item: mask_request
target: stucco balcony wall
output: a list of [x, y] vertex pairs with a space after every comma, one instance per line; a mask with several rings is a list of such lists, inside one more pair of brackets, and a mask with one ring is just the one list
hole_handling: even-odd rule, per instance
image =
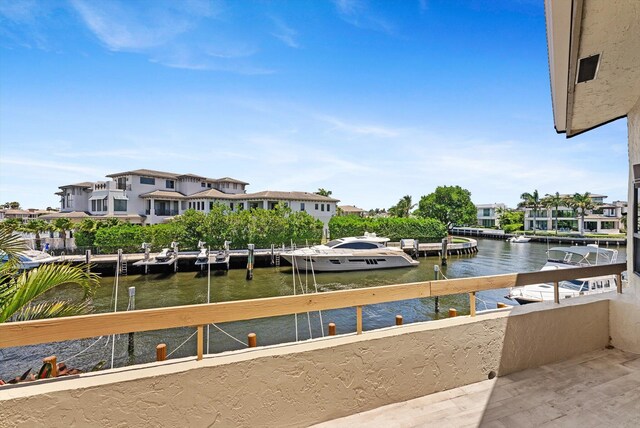
[[609, 296], [600, 295], [565, 301], [560, 305], [540, 304], [480, 314], [475, 318], [461, 317], [366, 332], [362, 335], [346, 335], [289, 345], [275, 346], [224, 354], [198, 361], [186, 359], [83, 375], [77, 378], [0, 388], [0, 421], [7, 426], [254, 426], [306, 426], [359, 412], [484, 380], [493, 371], [503, 375], [567, 358], [605, 347], [609, 341]]

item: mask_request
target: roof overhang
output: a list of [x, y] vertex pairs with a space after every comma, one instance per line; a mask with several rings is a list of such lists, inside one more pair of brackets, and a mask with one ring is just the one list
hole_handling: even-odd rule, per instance
[[[636, 0], [620, 0], [613, 2], [602, 0], [545, 0], [548, 48], [554, 122], [556, 131], [571, 137], [625, 116], [640, 99], [640, 12], [640, 3]], [[600, 55], [595, 79], [577, 83], [580, 60], [594, 55]]]

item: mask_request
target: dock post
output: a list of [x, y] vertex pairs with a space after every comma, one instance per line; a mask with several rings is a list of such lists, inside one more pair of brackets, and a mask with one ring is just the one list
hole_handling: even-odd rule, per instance
[[449, 311], [449, 317], [456, 317], [457, 315], [457, 310], [454, 308], [450, 308]]
[[248, 339], [248, 347], [256, 347], [257, 345], [257, 337], [255, 333], [249, 333], [247, 337]]
[[248, 256], [247, 263], [246, 280], [252, 280], [253, 278], [253, 273], [254, 253], [255, 245], [253, 244], [248, 244]]
[[178, 271], [179, 253], [178, 243], [176, 241], [173, 246], [174, 251], [175, 253], [174, 272], [176, 272]]
[[[434, 265], [434, 278], [436, 281], [439, 280], [439, 271], [440, 269], [438, 265]], [[439, 313], [439, 298], [437, 295], [435, 298], [435, 313]]]
[[89, 249], [85, 251], [85, 260], [87, 273], [90, 273], [90, 268], [91, 254], [91, 250]]
[[419, 241], [417, 238], [415, 241], [414, 239], [415, 253], [415, 258], [418, 259], [419, 259]]
[[270, 263], [272, 267], [275, 263], [275, 254], [274, 256], [275, 250], [275, 244], [271, 244], [271, 259]]
[[403, 323], [403, 316], [401, 315], [396, 315], [395, 320], [395, 325], [398, 326], [402, 325]]
[[335, 323], [329, 323], [328, 326], [328, 335], [331, 336], [332, 336], [336, 335], [336, 327]]
[[156, 347], [156, 361], [165, 361], [166, 359], [167, 352], [166, 351], [166, 344], [158, 344]]
[[[128, 288], [129, 300], [128, 310], [135, 310], [135, 288], [136, 287], [132, 286]], [[130, 332], [128, 335], [128, 355], [131, 359], [134, 355], [134, 332]]]
[[442, 246], [441, 263], [443, 266], [447, 266], [448, 249], [447, 248], [448, 244], [448, 240], [449, 239], [445, 238], [443, 239], [442, 240]]

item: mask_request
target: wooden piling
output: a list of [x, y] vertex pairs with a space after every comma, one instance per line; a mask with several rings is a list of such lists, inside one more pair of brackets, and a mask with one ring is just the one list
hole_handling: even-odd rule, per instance
[[166, 360], [166, 354], [167, 356], [166, 348], [166, 344], [162, 343], [163, 344], [158, 344], [156, 347], [156, 361], [162, 361]]
[[199, 361], [203, 359], [204, 341], [204, 327], [203, 325], [199, 325], [198, 327], [197, 325], [197, 360]]
[[399, 326], [403, 324], [403, 316], [401, 315], [396, 315], [395, 320], [396, 327], [397, 326]]
[[331, 336], [332, 336], [336, 335], [336, 327], [335, 323], [329, 323], [328, 326], [328, 335]]
[[447, 248], [448, 244], [448, 240], [449, 239], [446, 238], [442, 239], [442, 247], [441, 264], [444, 266], [448, 265], [447, 264], [448, 250]]
[[470, 294], [469, 292], [470, 312], [470, 316], [472, 317], [476, 316], [476, 294], [475, 292], [471, 292]]
[[621, 294], [622, 292], [622, 275], [617, 273], [616, 278], [617, 293]]
[[246, 280], [252, 280], [253, 278], [254, 253], [255, 245], [253, 244], [248, 244], [248, 254], [247, 263]]
[[252, 348], [257, 346], [257, 335], [254, 333], [249, 333], [247, 337], [248, 341], [248, 347]]
[[554, 289], [554, 302], [557, 304], [559, 304], [560, 299], [559, 294], [559, 285], [558, 281], [554, 281], [553, 285]]
[[363, 326], [362, 321], [362, 306], [357, 306], [356, 309], [356, 332], [358, 335], [362, 334], [362, 330]]
[[55, 356], [50, 356], [43, 359], [43, 364], [50, 363], [51, 365], [51, 372], [50, 376], [53, 377], [57, 377], [58, 375], [57, 357], [54, 355]]
[[456, 317], [457, 315], [457, 310], [454, 308], [449, 308], [449, 317]]

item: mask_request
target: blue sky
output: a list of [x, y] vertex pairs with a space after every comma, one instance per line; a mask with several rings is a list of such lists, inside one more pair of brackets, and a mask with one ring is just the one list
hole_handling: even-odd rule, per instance
[[627, 166], [626, 119], [569, 140], [554, 132], [550, 96], [543, 3], [537, 0], [293, 1], [36, 1], [0, 2], [0, 201], [20, 201], [24, 207], [58, 206], [58, 185], [104, 179], [105, 174], [141, 168], [218, 177], [230, 176], [250, 182], [249, 191], [330, 189], [343, 203], [368, 208], [389, 207], [407, 193], [416, 201], [440, 185], [459, 185], [470, 190], [475, 203], [504, 202], [514, 207], [523, 191], [604, 193], [612, 199], [626, 199]]

